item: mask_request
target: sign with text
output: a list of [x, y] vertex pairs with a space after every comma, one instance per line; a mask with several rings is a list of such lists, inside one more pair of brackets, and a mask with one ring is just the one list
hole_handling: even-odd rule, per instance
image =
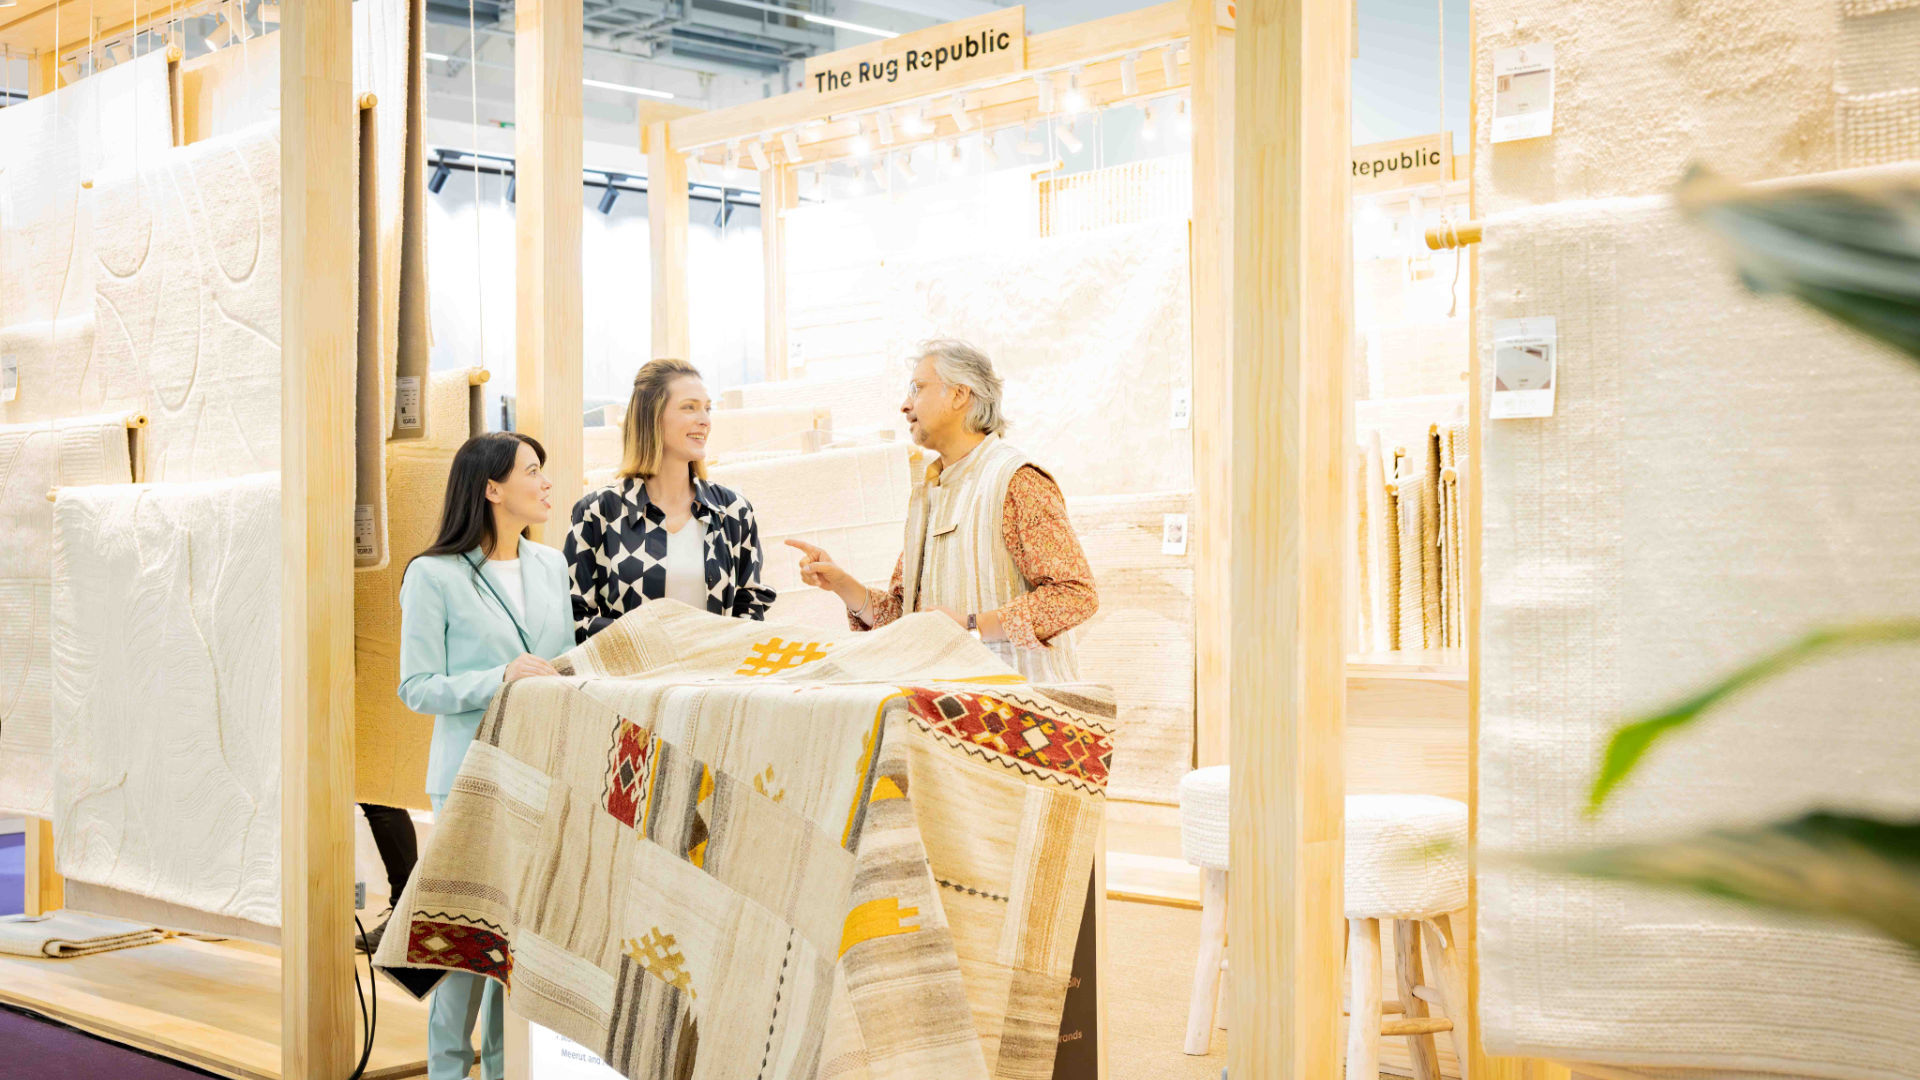
[[985, 79], [1019, 73], [1025, 68], [1025, 18], [1023, 5], [807, 59], [805, 89], [820, 100], [839, 108], [855, 109], [937, 93]]
[[1351, 149], [1351, 180], [1353, 194], [1367, 194], [1444, 182], [1453, 178], [1452, 133], [1439, 133], [1400, 140], [1356, 146]]

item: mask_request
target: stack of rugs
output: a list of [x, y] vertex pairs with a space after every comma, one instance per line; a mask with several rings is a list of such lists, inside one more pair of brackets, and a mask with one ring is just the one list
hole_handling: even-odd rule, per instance
[[1031, 686], [948, 620], [921, 614], [866, 635], [736, 621], [659, 601], [629, 615], [556, 662], [564, 677], [513, 682], [491, 705], [376, 959], [383, 966], [468, 971], [500, 980], [515, 1012], [589, 1047], [626, 1076], [1042, 1078], [1051, 1072], [1099, 825], [1112, 744], [1112, 697], [1098, 686]]
[[0, 916], [0, 954], [33, 958], [66, 959], [157, 943], [167, 939], [165, 932], [150, 926], [71, 911], [62, 911], [43, 916]]
[[[1920, 11], [1910, 0], [1720, 0], [1700, 5], [1475, 0], [1481, 102], [1494, 92], [1487, 52], [1548, 39], [1557, 50], [1553, 136], [1494, 146], [1483, 111], [1474, 157], [1476, 202], [1486, 215], [1481, 256], [1483, 376], [1498, 320], [1554, 316], [1561, 376], [1552, 418], [1488, 422], [1481, 443], [1484, 504], [1478, 842], [1503, 857], [1481, 862], [1477, 937], [1481, 1034], [1490, 1053], [1608, 1064], [1671, 1075], [1879, 1080], [1913, 1075], [1920, 1040], [1907, 1003], [1920, 994], [1920, 957], [1848, 925], [1775, 915], [1727, 901], [1540, 874], [1523, 861], [1529, 854], [1746, 828], [1820, 809], [1910, 821], [1920, 814], [1911, 765], [1920, 751], [1911, 703], [1920, 693], [1920, 649], [1908, 646], [1827, 655], [1723, 702], [1700, 723], [1664, 740], [1597, 818], [1587, 813], [1587, 791], [1617, 725], [1673, 703], [1813, 629], [1920, 612], [1914, 477], [1880, 465], [1920, 453], [1920, 377], [1912, 362], [1784, 298], [1751, 294], [1716, 238], [1680, 217], [1667, 196], [1692, 161], [1744, 178], [1800, 185], [1888, 179], [1920, 184], [1920, 114], [1891, 107], [1869, 118], [1860, 97], [1914, 85]], [[1906, 163], [1831, 174], [1833, 169], [1891, 159]]]
[[1413, 447], [1395, 446], [1390, 454], [1384, 450], [1380, 431], [1369, 432], [1354, 462], [1358, 619], [1358, 639], [1362, 653], [1465, 647], [1464, 500], [1460, 478], [1465, 475], [1468, 444], [1466, 423], [1456, 422], [1430, 425]]

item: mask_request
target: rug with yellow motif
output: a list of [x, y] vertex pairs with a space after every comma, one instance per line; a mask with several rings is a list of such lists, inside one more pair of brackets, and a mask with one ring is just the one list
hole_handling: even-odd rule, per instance
[[949, 619], [922, 613], [867, 634], [738, 621], [656, 600], [556, 661], [562, 676], [509, 683], [490, 707], [377, 958], [383, 966], [471, 971], [502, 981], [518, 1014], [596, 1050], [624, 1076], [681, 1080], [1046, 1077], [1051, 1071], [1111, 758], [1113, 697], [1100, 686], [1031, 686]]

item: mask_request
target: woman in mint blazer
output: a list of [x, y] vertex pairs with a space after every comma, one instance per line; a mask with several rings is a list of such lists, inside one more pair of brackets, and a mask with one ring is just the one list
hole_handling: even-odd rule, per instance
[[[471, 438], [457, 451], [452, 464], [437, 539], [408, 565], [401, 588], [402, 624], [399, 697], [410, 710], [435, 716], [425, 790], [438, 813], [492, 698], [503, 684], [524, 677], [557, 674], [549, 662], [574, 644], [567, 568], [560, 552], [526, 538], [528, 527], [549, 520], [551, 483], [543, 476], [544, 450], [536, 440], [518, 433], [494, 432]], [[473, 1053], [471, 1039], [475, 1020], [483, 1013], [482, 1064], [486, 1080], [504, 1077], [504, 1011], [499, 984], [471, 973], [447, 973], [432, 993], [428, 1034], [429, 1080], [467, 1077]]]

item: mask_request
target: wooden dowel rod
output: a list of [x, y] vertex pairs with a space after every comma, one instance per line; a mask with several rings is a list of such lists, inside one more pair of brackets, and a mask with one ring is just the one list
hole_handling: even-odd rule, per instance
[[125, 426], [129, 429], [141, 429], [148, 426], [149, 420], [148, 416], [143, 413], [135, 413], [125, 417]]
[[1428, 1017], [1424, 1018], [1382, 1021], [1381, 1035], [1388, 1036], [1425, 1035], [1452, 1031], [1453, 1021], [1446, 1017]]
[[[1405, 1013], [1405, 1006], [1403, 1002], [1396, 1000], [1384, 1000], [1380, 1010], [1383, 1015], [1398, 1015]], [[1343, 1007], [1341, 1015], [1351, 1015], [1350, 1011]]]
[[46, 496], [47, 501], [51, 502], [55, 502], [57, 496], [58, 488], [48, 489]]
[[1478, 221], [1467, 221], [1455, 225], [1451, 224], [1432, 227], [1425, 230], [1425, 241], [1430, 250], [1441, 250], [1466, 246], [1481, 242], [1483, 233], [1482, 223]]
[[490, 379], [490, 373], [487, 369], [481, 368], [469, 369], [469, 384], [473, 386], [481, 385], [487, 383]]
[[373, 109], [377, 103], [377, 95], [371, 91], [360, 93], [357, 102], [358, 108], [363, 111]]
[[178, 45], [169, 45], [167, 52], [167, 57], [169, 62], [177, 63], [183, 60], [184, 54], [182, 47]]

